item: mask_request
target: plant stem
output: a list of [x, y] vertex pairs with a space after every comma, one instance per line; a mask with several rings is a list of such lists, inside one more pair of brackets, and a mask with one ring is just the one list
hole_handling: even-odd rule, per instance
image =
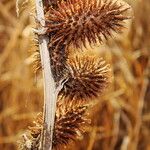
[[[41, 139], [42, 139], [41, 144], [41, 149], [44, 150], [51, 150], [52, 148], [53, 129], [54, 127], [55, 115], [56, 105], [57, 95], [55, 82], [53, 77], [51, 69], [49, 52], [48, 48], [49, 38], [45, 35], [39, 35], [39, 44], [41, 59], [42, 66], [43, 70], [44, 88], [44, 114], [44, 124], [43, 131]], [[41, 0], [36, 0], [36, 4], [37, 18], [41, 25], [44, 27], [45, 24], [43, 6], [43, 1]]]

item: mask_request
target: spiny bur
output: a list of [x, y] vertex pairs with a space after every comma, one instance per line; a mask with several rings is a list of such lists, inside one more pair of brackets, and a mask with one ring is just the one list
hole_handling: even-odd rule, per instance
[[110, 82], [111, 78], [111, 72], [110, 65], [108, 64], [101, 58], [93, 56], [86, 56], [78, 55], [72, 58], [69, 58], [67, 62], [69, 73], [67, 77], [68, 78], [60, 92], [60, 96], [65, 97], [65, 99], [72, 100], [90, 100], [94, 98], [96, 98], [101, 94], [102, 94]]
[[[91, 122], [89, 121], [91, 120], [87, 119], [87, 110], [88, 106], [78, 104], [74, 105], [72, 102], [64, 104], [58, 104], [57, 102], [57, 108], [56, 112], [54, 128], [53, 139], [53, 149], [59, 149], [67, 145], [72, 141], [73, 141], [78, 137], [82, 135], [80, 134], [84, 132], [85, 125], [86, 126]], [[41, 134], [43, 123], [42, 113], [40, 113], [37, 117], [36, 121], [35, 122], [35, 126], [31, 127], [29, 127], [29, 131], [32, 137], [30, 140], [31, 140], [31, 143], [36, 143], [36, 145], [31, 146], [34, 147], [32, 148], [37, 147], [40, 134]], [[37, 141], [35, 140], [36, 138], [37, 140]]]
[[87, 119], [87, 115], [86, 113], [88, 106], [81, 105], [70, 103], [69, 105], [67, 104], [61, 104], [60, 106], [56, 106], [58, 107], [56, 117], [54, 132], [53, 145], [54, 147], [58, 148], [63, 146], [64, 145], [68, 145], [69, 143], [70, 142], [76, 140], [77, 137], [81, 136], [84, 131], [84, 127], [88, 125], [89, 123], [89, 119]]
[[58, 8], [55, 8], [49, 7], [47, 11], [45, 16], [46, 20], [47, 33], [49, 33], [49, 35], [52, 35], [50, 41], [50, 45], [53, 45], [55, 43], [59, 44], [61, 42], [65, 43], [67, 45], [73, 45], [74, 47], [81, 48], [82, 45], [86, 47], [86, 41], [90, 44], [100, 42], [100, 44], [103, 40], [103, 38], [108, 39], [108, 37], [112, 35], [112, 31], [119, 32], [120, 32], [122, 27], [123, 27], [124, 20], [131, 18], [125, 14], [130, 8], [127, 4], [123, 3], [120, 3], [120, 1], [108, 0], [68, 0], [64, 1], [65, 0], [58, 2], [57, 3]]
[[[83, 102], [97, 98], [102, 94], [109, 84], [111, 80], [111, 70], [109, 65], [101, 58], [93, 56], [84, 55], [80, 54], [75, 56], [70, 55], [69, 47], [73, 47], [76, 51], [76, 49], [84, 47], [87, 49], [87, 44], [91, 45], [103, 42], [104, 39], [108, 40], [108, 37], [112, 36], [112, 31], [116, 32], [120, 32], [124, 25], [124, 21], [130, 18], [126, 13], [131, 8], [124, 3], [121, 3], [120, 0], [64, 0], [57, 1], [57, 0], [48, 1], [44, 0], [45, 5], [45, 9], [46, 33], [49, 37], [49, 54], [51, 58], [51, 63], [52, 71], [56, 84], [63, 79], [65, 79], [63, 86], [59, 94], [58, 99], [61, 98], [65, 101], [58, 101], [57, 103], [55, 121], [54, 125], [53, 144], [53, 149], [62, 149], [62, 147], [67, 145], [78, 137], [80, 132], [81, 134], [85, 126], [89, 123], [86, 112], [87, 112], [88, 106]], [[34, 127], [29, 127], [31, 137], [30, 139], [31, 147], [34, 149], [39, 146], [41, 133], [43, 129], [43, 119], [41, 113], [37, 118], [36, 122]], [[37, 57], [37, 65], [40, 58], [41, 57]], [[52, 2], [51, 4], [48, 2]]]

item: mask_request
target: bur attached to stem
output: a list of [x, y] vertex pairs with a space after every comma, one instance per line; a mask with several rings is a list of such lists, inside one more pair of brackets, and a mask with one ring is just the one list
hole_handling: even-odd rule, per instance
[[66, 62], [68, 58], [67, 56], [69, 52], [68, 47], [73, 46], [73, 48], [81, 48], [82, 46], [86, 47], [87, 44], [95, 44], [98, 42], [102, 42], [104, 38], [108, 40], [108, 37], [112, 35], [112, 31], [119, 32], [121, 31], [122, 27], [124, 27], [124, 21], [131, 17], [126, 14], [130, 8], [125, 2], [112, 0], [63, 0], [57, 1], [59, 0], [54, 0], [51, 2], [55, 3], [55, 7], [49, 6], [49, 3], [47, 3], [45, 11], [45, 18], [47, 31], [46, 32], [50, 39], [49, 46], [49, 52], [52, 59], [51, 62], [52, 69], [55, 80], [57, 82], [63, 78], [66, 71]]
[[57, 2], [58, 8], [54, 9], [54, 8], [49, 7], [49, 9], [46, 13], [46, 21], [47, 33], [53, 35], [51, 39], [51, 44], [57, 43], [59, 45], [60, 41], [66, 44], [67, 45], [73, 45], [74, 47], [81, 48], [82, 45], [86, 47], [86, 41], [90, 44], [95, 43], [93, 44], [97, 43], [97, 39], [100, 43], [103, 41], [103, 36], [105, 39], [109, 39], [107, 38], [112, 35], [112, 31], [119, 32], [123, 26], [124, 20], [131, 18], [125, 15], [125, 13], [131, 8], [124, 3], [120, 3], [119, 1], [109, 0], [68, 0], [64, 1], [64, 0], [60, 2]]
[[[38, 35], [40, 53], [41, 61], [43, 66], [43, 70], [44, 96], [44, 108], [43, 112], [44, 116], [44, 124], [43, 122], [44, 127], [43, 129], [41, 141], [41, 145], [42, 149], [47, 150], [51, 150], [52, 148], [53, 130], [54, 125], [55, 113], [57, 97], [57, 91], [54, 79], [53, 77], [51, 65], [50, 66], [51, 59], [49, 55], [49, 51], [48, 46], [49, 37], [46, 35]], [[42, 26], [45, 26], [45, 22], [43, 6], [43, 1], [41, 0], [37, 0], [35, 1], [36, 5], [36, 8], [37, 18], [40, 22]]]
[[103, 93], [106, 88], [109, 84], [111, 80], [111, 72], [110, 65], [105, 62], [102, 58], [100, 58], [93, 56], [76, 56], [72, 58], [69, 58], [67, 62], [68, 67], [68, 71], [69, 73], [67, 77], [68, 79], [64, 84], [64, 85], [61, 91], [60, 90], [60, 95], [64, 97], [69, 100], [85, 100], [83, 101], [94, 99], [92, 98], [97, 98], [99, 95]]
[[[112, 31], [120, 32], [123, 26], [124, 20], [131, 18], [124, 14], [131, 8], [124, 3], [120, 3], [120, 1], [108, 0], [64, 0], [56, 1], [58, 0], [48, 1], [44, 0], [45, 4], [45, 18], [43, 27], [46, 27], [46, 35], [42, 36], [40, 41], [46, 41], [42, 38], [45, 36], [48, 36], [50, 42], [45, 42], [45, 46], [47, 51], [46, 55], [42, 52], [45, 50], [41, 48], [41, 54], [49, 59], [45, 59], [44, 73], [48, 80], [45, 80], [45, 84], [48, 87], [45, 93], [48, 97], [53, 94], [53, 99], [47, 99], [45, 107], [47, 111], [45, 114], [46, 118], [43, 119], [42, 116], [37, 120], [36, 127], [30, 127], [31, 134], [33, 138], [37, 139], [38, 136], [41, 136], [41, 132], [43, 128], [43, 121], [47, 123], [49, 128], [49, 132], [45, 132], [49, 134], [44, 134], [44, 149], [52, 149], [52, 143], [54, 148], [62, 147], [63, 145], [67, 145], [70, 141], [75, 139], [79, 132], [82, 131], [82, 127], [87, 124], [87, 120], [85, 118], [85, 114], [87, 107], [81, 103], [80, 105], [76, 105], [80, 102], [93, 99], [99, 97], [99, 95], [103, 93], [104, 90], [108, 85], [111, 79], [111, 73], [110, 66], [106, 64], [104, 60], [100, 58], [96, 57], [86, 56], [82, 56], [82, 53], [75, 57], [72, 57], [69, 53], [69, 48], [72, 47], [75, 49], [86, 47], [87, 44], [92, 45], [98, 42], [102, 43], [105, 38], [106, 40], [112, 35]], [[59, 98], [63, 96], [64, 101], [57, 101], [62, 103], [60, 104], [57, 103], [56, 114], [55, 116], [56, 92], [56, 86], [62, 79], [66, 79], [59, 93]], [[45, 68], [48, 68], [49, 72], [46, 73]], [[44, 61], [44, 57], [41, 57], [43, 63]], [[69, 100], [67, 104], [65, 100]], [[53, 76], [54, 78], [49, 79]], [[55, 123], [54, 120], [54, 115], [55, 117]], [[50, 88], [50, 83], [52, 85]]]
[[[64, 146], [68, 144], [72, 141], [74, 140], [84, 132], [84, 129], [89, 123], [90, 120], [87, 117], [87, 112], [88, 106], [82, 105], [76, 103], [76, 105], [71, 102], [64, 104], [57, 104], [57, 107], [55, 121], [53, 139], [53, 149], [60, 149]], [[35, 126], [31, 127], [29, 127], [29, 130], [32, 137], [30, 140], [30, 141], [32, 144], [35, 140], [37, 145], [38, 145], [39, 141], [38, 140], [41, 133], [43, 126], [42, 128], [43, 121], [42, 114], [39, 114], [35, 122]], [[36, 145], [34, 145], [33, 148], [37, 146]], [[37, 142], [36, 140], [37, 138]]]

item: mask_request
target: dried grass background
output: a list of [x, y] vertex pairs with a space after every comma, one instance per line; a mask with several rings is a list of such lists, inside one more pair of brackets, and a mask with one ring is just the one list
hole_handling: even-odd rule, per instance
[[[132, 5], [134, 17], [131, 23], [129, 21], [123, 34], [120, 35], [109, 41], [105, 44], [95, 47], [97, 50], [97, 55], [103, 56], [106, 60], [112, 64], [114, 76], [114, 81], [107, 93], [102, 96], [95, 107], [91, 111], [92, 124], [86, 131], [84, 135], [68, 148], [71, 150], [150, 150], [150, 82], [149, 84], [150, 74], [149, 72], [150, 68], [149, 64], [150, 48], [150, 0], [128, 0], [127, 2]], [[31, 16], [29, 19], [29, 11], [24, 11], [19, 19], [16, 17], [15, 0], [1, 0], [0, 3], [0, 149], [2, 150], [17, 149], [17, 142], [20, 137], [32, 123], [38, 112], [42, 111], [43, 99], [43, 93], [42, 80], [40, 75], [36, 76], [33, 72], [32, 63], [33, 58], [30, 54], [32, 43], [31, 38], [31, 25], [32, 21]]]

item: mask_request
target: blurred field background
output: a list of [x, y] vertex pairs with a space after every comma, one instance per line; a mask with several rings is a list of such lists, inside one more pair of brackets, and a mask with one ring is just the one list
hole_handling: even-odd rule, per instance
[[[84, 135], [68, 148], [71, 150], [150, 150], [150, 79], [150, 61], [149, 63], [150, 55], [150, 0], [126, 0], [133, 7], [133, 20], [128, 22], [123, 34], [115, 37], [114, 40], [110, 40], [106, 43], [96, 48], [98, 52], [102, 56], [112, 65], [114, 80], [110, 88], [105, 95], [101, 97], [97, 105], [91, 111], [92, 124], [86, 131]], [[32, 66], [33, 57], [31, 54], [32, 49], [31, 32], [32, 22], [33, 18], [29, 16], [30, 9], [23, 10], [24, 6], [22, 6], [22, 12], [19, 18], [16, 17], [16, 11], [15, 0], [0, 0], [0, 150], [13, 150], [17, 149], [17, 143], [21, 136], [32, 123], [38, 112], [42, 111], [43, 101], [43, 91], [41, 75], [35, 75], [33, 72], [33, 64]], [[29, 0], [26, 0], [24, 4]], [[28, 5], [32, 5], [29, 2]]]

